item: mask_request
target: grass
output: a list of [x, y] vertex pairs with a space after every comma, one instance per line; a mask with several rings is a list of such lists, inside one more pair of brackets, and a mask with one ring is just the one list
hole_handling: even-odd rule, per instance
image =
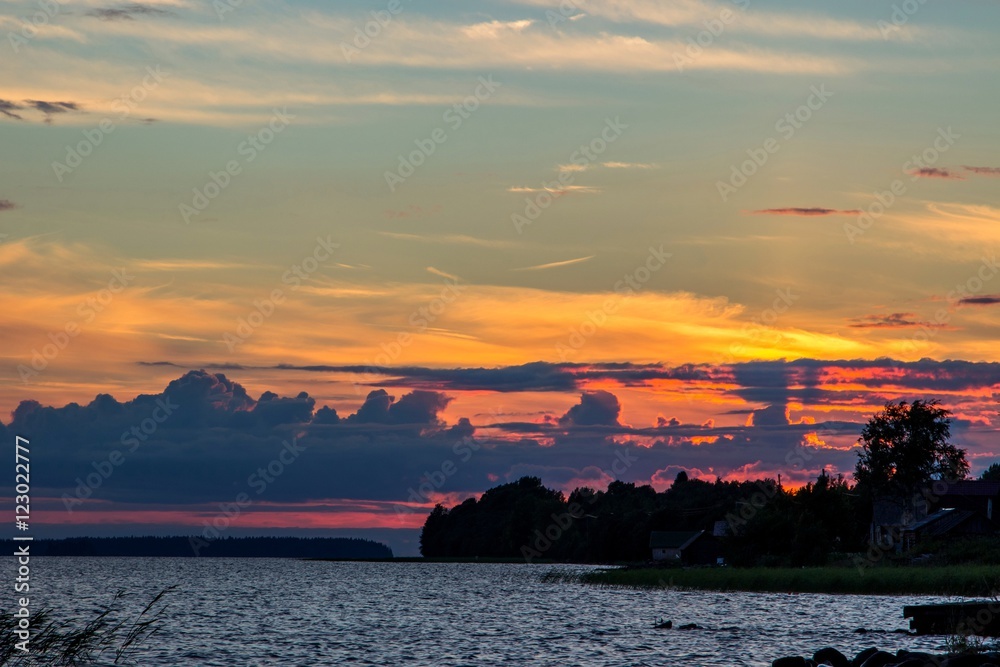
[[118, 591], [107, 606], [92, 619], [81, 626], [57, 620], [53, 609], [43, 609], [30, 616], [30, 636], [27, 653], [20, 651], [15, 645], [19, 640], [15, 632], [18, 620], [7, 612], [0, 613], [0, 665], [15, 667], [31, 667], [43, 665], [73, 666], [91, 664], [98, 658], [116, 665], [136, 664], [133, 659], [135, 652], [158, 632], [160, 621], [167, 607], [163, 598], [177, 587], [173, 586], [161, 591], [133, 618], [122, 618], [118, 605], [125, 596], [125, 591]]
[[853, 567], [781, 568], [631, 568], [599, 570], [580, 574], [550, 573], [544, 578], [549, 581], [573, 581], [606, 586], [634, 588], [673, 588], [724, 591], [872, 594], [897, 594], [951, 595], [973, 597], [992, 597], [1000, 588], [1000, 567], [964, 565], [947, 567], [872, 567], [861, 570]]

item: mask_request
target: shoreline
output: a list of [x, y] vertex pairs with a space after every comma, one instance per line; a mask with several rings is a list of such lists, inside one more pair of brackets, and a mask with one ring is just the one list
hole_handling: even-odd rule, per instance
[[1000, 567], [982, 565], [877, 567], [860, 570], [849, 567], [779, 568], [609, 568], [577, 575], [560, 576], [556, 573], [551, 573], [551, 579], [573, 580], [584, 584], [637, 589], [670, 588], [695, 590], [782, 593], [811, 593], [877, 595], [927, 595], [993, 598], [1000, 590]]

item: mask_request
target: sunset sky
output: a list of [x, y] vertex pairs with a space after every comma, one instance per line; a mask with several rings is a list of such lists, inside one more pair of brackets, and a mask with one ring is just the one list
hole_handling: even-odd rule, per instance
[[[801, 485], [824, 469], [850, 475], [859, 428], [887, 400], [936, 398], [955, 413], [954, 442], [967, 448], [975, 475], [999, 457], [1000, 293], [1000, 3], [984, 0], [934, 3], [856, 0], [818, 5], [768, 0], [584, 0], [304, 2], [159, 0], [117, 5], [104, 0], [0, 2], [0, 264], [4, 274], [0, 400], [3, 438], [29, 434], [38, 459], [35, 522], [53, 535], [198, 532], [243, 490], [254, 498], [226, 531], [375, 536], [408, 555], [427, 511], [529, 473], [564, 490], [621, 479], [666, 488], [680, 469], [708, 480], [772, 476]], [[259, 495], [248, 478], [294, 438], [305, 447]], [[65, 501], [117, 449], [124, 459], [78, 504]], [[157, 399], [172, 407], [131, 452], [124, 434], [151, 418]]]

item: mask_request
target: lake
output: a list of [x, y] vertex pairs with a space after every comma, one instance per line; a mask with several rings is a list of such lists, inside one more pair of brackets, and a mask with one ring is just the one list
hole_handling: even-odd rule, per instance
[[[137, 654], [142, 666], [387, 665], [564, 665], [629, 666], [638, 665], [765, 666], [781, 655], [803, 653], [830, 644], [849, 654], [872, 645], [887, 649], [940, 649], [944, 638], [904, 636], [888, 632], [908, 625], [901, 615], [903, 604], [948, 600], [944, 598], [619, 590], [540, 581], [545, 571], [585, 569], [581, 567], [515, 564], [352, 563], [262, 559], [174, 559], [46, 558], [32, 560], [32, 607], [53, 606], [66, 614], [88, 619], [120, 588], [128, 590], [128, 608], [140, 608], [165, 586], [176, 584], [161, 633]], [[654, 630], [652, 625], [661, 617], [679, 624], [697, 623], [703, 630]], [[861, 626], [881, 633], [861, 635], [852, 632]]]

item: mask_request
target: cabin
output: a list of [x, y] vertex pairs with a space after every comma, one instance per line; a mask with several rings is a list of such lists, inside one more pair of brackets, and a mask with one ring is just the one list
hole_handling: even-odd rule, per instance
[[1000, 482], [980, 480], [961, 480], [949, 483], [944, 483], [942, 489], [932, 488], [932, 492], [938, 498], [934, 504], [936, 509], [952, 508], [974, 512], [992, 523], [995, 529], [1000, 529]]
[[995, 534], [1000, 532], [1000, 482], [979, 480], [961, 480], [949, 482], [936, 481], [922, 492], [909, 498], [886, 496], [875, 499], [870, 538], [871, 542], [900, 552], [913, 547], [918, 542], [935, 539]]
[[651, 531], [649, 544], [652, 554], [652, 560], [660, 562], [674, 562], [686, 565], [709, 564], [715, 564], [719, 559], [721, 552], [718, 541], [713, 535], [704, 530], [696, 531]]
[[991, 522], [984, 516], [969, 510], [953, 508], [944, 508], [919, 521], [904, 527], [901, 532], [901, 543], [903, 549], [909, 549], [919, 542], [947, 537], [959, 537], [985, 535], [993, 533], [994, 528]]
[[927, 504], [920, 495], [908, 497], [885, 495], [875, 499], [873, 503], [873, 518], [870, 526], [869, 543], [886, 548], [895, 548], [898, 552], [902, 547], [901, 534], [906, 527], [924, 520], [928, 515]]

